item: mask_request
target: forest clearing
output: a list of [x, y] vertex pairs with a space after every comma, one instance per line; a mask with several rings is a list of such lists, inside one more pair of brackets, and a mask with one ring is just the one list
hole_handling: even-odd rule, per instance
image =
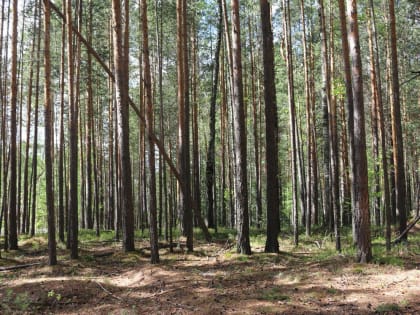
[[[99, 239], [91, 233], [83, 232], [79, 260], [69, 260], [63, 250], [58, 250], [60, 264], [56, 266], [47, 266], [46, 240], [42, 237], [29, 238], [23, 241], [19, 251], [7, 253], [7, 259], [0, 259], [0, 314], [7, 314], [418, 314], [420, 310], [420, 228], [418, 224], [410, 233], [408, 245], [395, 245], [389, 255], [385, 254], [383, 238], [374, 240], [373, 244], [376, 260], [371, 264], [355, 264], [352, 252], [337, 254], [329, 237], [303, 239], [301, 244], [297, 249], [290, 243], [290, 235], [282, 235], [280, 242], [281, 252], [277, 254], [265, 254], [261, 235], [252, 233], [251, 241], [253, 254], [249, 256], [237, 254], [233, 248], [234, 239], [228, 238], [228, 232], [216, 234], [217, 239], [212, 244], [199, 239], [194, 253], [187, 254], [184, 245], [176, 246], [170, 254], [167, 244], [162, 244], [160, 265], [149, 264], [150, 249], [147, 239], [136, 241], [137, 251], [123, 254], [120, 244], [108, 239], [112, 234], [106, 233]], [[36, 263], [40, 264], [21, 269], [5, 271], [1, 267]]]

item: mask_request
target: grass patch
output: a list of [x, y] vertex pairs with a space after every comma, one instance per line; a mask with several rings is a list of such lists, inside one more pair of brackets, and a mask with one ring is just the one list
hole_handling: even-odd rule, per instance
[[2, 299], [0, 303], [0, 314], [2, 310], [5, 314], [13, 314], [17, 312], [15, 311], [22, 312], [26, 312], [28, 309], [31, 303], [31, 301], [26, 292], [25, 293], [21, 293], [15, 294], [13, 290], [11, 289], [7, 289], [5, 294]]
[[261, 295], [258, 299], [268, 301], [289, 301], [290, 299], [291, 298], [287, 295], [282, 294], [279, 288], [274, 288], [270, 289], [263, 291]]
[[331, 287], [327, 289], [327, 293], [333, 295], [337, 294], [338, 292], [338, 290], [332, 287]]
[[361, 266], [357, 266], [356, 268], [355, 266], [351, 272], [356, 275], [363, 275], [365, 272], [363, 267]]
[[403, 259], [402, 259], [399, 257], [388, 255], [384, 255], [386, 256], [374, 256], [373, 261], [375, 264], [384, 265], [390, 265], [399, 267], [403, 267], [404, 263]]
[[398, 304], [392, 303], [384, 303], [386, 304], [381, 304], [376, 307], [375, 310], [377, 313], [384, 314], [388, 312], [400, 312], [401, 310], [400, 306]]

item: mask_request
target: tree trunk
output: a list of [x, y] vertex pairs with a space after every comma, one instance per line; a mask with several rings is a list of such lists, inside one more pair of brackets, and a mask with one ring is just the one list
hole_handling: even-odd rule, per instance
[[273, 36], [271, 24], [271, 10], [269, 2], [265, 0], [260, 0], [261, 22], [263, 46], [264, 82], [264, 92], [265, 112], [266, 128], [265, 132], [266, 136], [266, 167], [267, 181], [266, 185], [267, 211], [267, 237], [265, 245], [265, 252], [278, 253], [279, 249], [278, 236], [280, 228], [279, 207], [279, 200], [278, 196], [279, 192], [278, 150], [278, 125], [275, 82]]
[[[391, 104], [391, 116], [393, 151], [395, 178], [396, 206], [398, 217], [399, 215], [399, 231], [401, 235], [407, 226], [406, 191], [406, 179], [404, 165], [404, 154], [402, 129], [399, 80], [398, 67], [397, 45], [395, 13], [394, 4], [394, 0], [389, 0], [389, 7], [390, 38], [391, 54], [391, 58], [392, 86], [393, 96]], [[403, 239], [406, 240], [408, 236], [404, 235]]]
[[297, 188], [298, 181], [297, 180], [297, 139], [296, 117], [295, 106], [294, 85], [293, 64], [293, 60], [291, 39], [290, 18], [290, 9], [289, 0], [283, 0], [284, 20], [285, 39], [286, 51], [286, 57], [288, 81], [288, 99], [289, 107], [290, 129], [291, 146], [292, 180], [292, 211], [293, 223], [294, 245], [298, 246], [298, 237], [299, 233], [298, 228], [299, 225], [297, 203], [298, 203]]
[[362, 69], [358, 28], [356, 0], [347, 0], [347, 17], [349, 25], [348, 39], [351, 64], [351, 77], [353, 97], [354, 113], [353, 119], [354, 121], [354, 146], [353, 150], [354, 156], [354, 160], [352, 172], [353, 178], [353, 189], [354, 197], [353, 202], [355, 221], [356, 242], [357, 248], [357, 262], [364, 263], [369, 263], [372, 259], [372, 255], [370, 233], [370, 223], [369, 206], [368, 183], [367, 162], [366, 149], [365, 130], [364, 109], [363, 92]]
[[[30, 67], [28, 87], [27, 102], [27, 119], [26, 126], [25, 157], [23, 177], [23, 203], [22, 218], [21, 231], [25, 234], [29, 232], [27, 229], [27, 221], [29, 217], [29, 155], [31, 127], [32, 103], [33, 78], [34, 68], [35, 55], [36, 43], [36, 33], [34, 30], [32, 38], [32, 42], [30, 62]], [[38, 7], [39, 6], [35, 5], [34, 12], [34, 16], [37, 17], [38, 15]]]
[[193, 251], [193, 225], [191, 192], [190, 175], [190, 164], [189, 141], [190, 137], [189, 128], [189, 74], [188, 59], [187, 26], [187, 0], [177, 0], [177, 42], [178, 94], [179, 124], [178, 147], [178, 167], [183, 187], [180, 191], [179, 202], [179, 214], [182, 219], [182, 227], [183, 233], [187, 238], [187, 245], [188, 251]]
[[[37, 28], [38, 32], [37, 39], [36, 67], [35, 88], [36, 86], [35, 95], [34, 122], [34, 134], [33, 138], [32, 161], [32, 172], [31, 176], [32, 178], [31, 183], [32, 187], [32, 196], [28, 199], [30, 200], [32, 199], [31, 207], [30, 224], [30, 235], [32, 238], [35, 234], [36, 211], [37, 195], [38, 167], [38, 135], [39, 97], [40, 75], [41, 46], [41, 17], [39, 14], [38, 19], [38, 26]], [[41, 11], [40, 7], [38, 9], [38, 15]]]
[[70, 158], [69, 165], [69, 216], [69, 243], [71, 252], [70, 255], [71, 259], [78, 259], [78, 142], [78, 106], [75, 102], [74, 85], [74, 69], [73, 46], [72, 12], [72, 0], [67, 0], [66, 5], [67, 31], [68, 80], [68, 91], [69, 113], [69, 154]]
[[[127, 53], [128, 48], [127, 35], [127, 25], [129, 20], [129, 16], [125, 16], [125, 27], [123, 28], [123, 20], [121, 4], [120, 0], [112, 0], [112, 7], [113, 29], [114, 30], [113, 41], [113, 52], [115, 72], [115, 84], [116, 92], [118, 131], [118, 148], [120, 156], [119, 162], [121, 170], [120, 179], [121, 177], [122, 221], [123, 247], [124, 251], [134, 251], [134, 214], [132, 200], [132, 192], [131, 169], [129, 139], [129, 115], [128, 76], [128, 65], [129, 59]], [[126, 9], [124, 13], [128, 14]]]
[[56, 248], [56, 236], [54, 200], [53, 181], [53, 141], [52, 132], [53, 128], [52, 117], [52, 107], [51, 84], [50, 44], [50, 11], [49, 0], [44, 0], [44, 45], [45, 89], [45, 111], [44, 116], [45, 124], [45, 161], [46, 183], [47, 218], [48, 226], [48, 265], [57, 265]]
[[9, 249], [16, 250], [18, 249], [17, 229], [17, 156], [17, 97], [18, 91], [17, 86], [18, 82], [17, 73], [17, 38], [18, 30], [17, 32], [18, 20], [18, 0], [12, 0], [12, 31], [11, 36], [12, 36], [11, 59], [11, 79], [10, 120], [10, 192], [9, 209], [8, 213], [9, 217], [8, 219], [9, 223]]
[[304, 71], [305, 89], [306, 126], [307, 128], [307, 137], [306, 141], [307, 149], [307, 160], [306, 191], [306, 209], [305, 226], [306, 236], [309, 236], [311, 234], [312, 206], [312, 187], [311, 183], [312, 173], [312, 168], [313, 168], [311, 155], [312, 147], [312, 128], [310, 95], [310, 91], [309, 72], [308, 60], [306, 27], [305, 8], [304, 0], [300, 0], [300, 5], [301, 12], [302, 34], [303, 56]]
[[380, 214], [380, 192], [381, 194], [380, 185], [379, 162], [379, 143], [378, 136], [379, 138], [378, 121], [378, 101], [377, 78], [374, 53], [372, 27], [373, 22], [371, 7], [369, 12], [368, 27], [369, 49], [370, 61], [371, 101], [371, 120], [372, 142], [372, 146], [374, 166], [374, 197], [373, 206], [375, 225], [380, 226], [381, 225]]
[[[85, 176], [86, 184], [86, 229], [93, 229], [94, 222], [93, 221], [93, 185], [92, 174], [93, 168], [92, 164], [93, 162], [92, 155], [93, 127], [93, 101], [92, 78], [92, 58], [90, 54], [88, 54], [87, 59], [87, 97], [86, 138], [86, 171]], [[92, 4], [90, 0], [89, 2], [88, 14], [87, 39], [90, 45], [92, 41]]]
[[261, 177], [260, 149], [260, 142], [259, 117], [261, 113], [259, 110], [256, 93], [257, 82], [256, 73], [255, 59], [254, 54], [254, 44], [251, 35], [252, 33], [251, 24], [249, 20], [249, 36], [251, 72], [251, 88], [252, 110], [252, 119], [253, 129], [254, 147], [255, 169], [255, 183], [256, 205], [256, 225], [257, 229], [260, 229], [263, 222], [262, 213], [262, 200]]
[[235, 163], [235, 177], [234, 182], [235, 186], [236, 212], [237, 216], [236, 220], [237, 230], [237, 249], [238, 253], [250, 255], [251, 251], [249, 236], [249, 223], [248, 202], [247, 179], [247, 149], [246, 136], [245, 113], [245, 107], [243, 93], [242, 68], [241, 51], [240, 23], [239, 6], [239, 0], [231, 0], [232, 18], [232, 23], [233, 77], [233, 117], [234, 139]]
[[[65, 58], [66, 36], [66, 27], [63, 22], [62, 28], [61, 41], [61, 54], [60, 77], [60, 113], [59, 146], [58, 177], [58, 220], [59, 238], [61, 242], [65, 242], [65, 213], [67, 213], [67, 207], [64, 201], [65, 182], [64, 173], [65, 148], [64, 127], [64, 95], [65, 85], [64, 81], [65, 73]], [[63, 8], [65, 12], [66, 1], [63, 1]]]
[[324, 170], [323, 204], [324, 216], [324, 223], [328, 231], [332, 231], [333, 224], [332, 217], [332, 200], [331, 191], [332, 187], [331, 182], [330, 148], [330, 147], [329, 114], [328, 108], [330, 107], [331, 98], [330, 87], [330, 74], [328, 60], [328, 53], [327, 40], [325, 16], [323, 0], [318, 0], [319, 6], [320, 29], [322, 64], [322, 98], [323, 124], [324, 154], [323, 166]]
[[209, 129], [210, 130], [209, 143], [207, 153], [206, 176], [208, 203], [208, 211], [207, 216], [209, 228], [215, 228], [214, 215], [214, 210], [215, 190], [215, 141], [216, 131], [215, 127], [216, 121], [216, 103], [219, 73], [220, 53], [223, 28], [222, 13], [222, 4], [221, 0], [218, 0], [218, 28], [215, 53], [213, 65], [214, 65], [213, 70], [212, 89], [210, 102]]
[[[157, 221], [157, 210], [156, 189], [155, 154], [154, 141], [149, 137], [149, 153], [148, 157], [149, 175], [149, 215], [150, 233], [151, 255], [151, 263], [155, 264], [159, 262], [158, 240]], [[147, 0], [141, 0], [141, 13], [142, 29], [143, 51], [143, 76], [145, 88], [146, 104], [147, 102], [146, 111], [146, 125], [149, 135], [153, 133], [153, 108], [152, 97], [151, 76], [149, 56], [148, 35], [147, 6]]]

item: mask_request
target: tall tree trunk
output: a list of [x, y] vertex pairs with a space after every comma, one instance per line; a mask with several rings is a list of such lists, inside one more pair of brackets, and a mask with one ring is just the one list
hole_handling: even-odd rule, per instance
[[354, 115], [353, 117], [354, 121], [354, 162], [352, 171], [353, 179], [352, 183], [354, 196], [353, 203], [355, 218], [355, 225], [357, 249], [357, 262], [364, 263], [369, 263], [372, 259], [372, 255], [370, 233], [370, 223], [369, 206], [368, 183], [365, 131], [364, 109], [363, 92], [362, 69], [358, 28], [356, 0], [347, 0], [347, 17], [349, 25], [348, 39], [351, 64], [351, 78], [353, 95]]
[[[66, 36], [66, 27], [63, 22], [62, 28], [61, 41], [62, 41], [61, 46], [60, 85], [60, 113], [59, 146], [58, 177], [58, 222], [59, 238], [61, 242], [65, 242], [65, 213], [68, 213], [67, 207], [64, 196], [65, 188], [64, 166], [65, 154], [64, 121], [64, 96], [65, 84], [64, 80], [65, 76], [65, 58]], [[63, 10], [66, 11], [65, 4], [66, 6], [66, 1], [63, 1]]]
[[10, 115], [10, 189], [9, 212], [8, 210], [9, 220], [9, 249], [15, 250], [18, 249], [17, 228], [17, 152], [17, 97], [18, 91], [17, 86], [18, 82], [17, 73], [17, 38], [18, 32], [17, 28], [18, 24], [18, 0], [12, 0], [12, 31], [11, 36], [12, 36], [11, 59], [11, 84]]
[[305, 228], [306, 236], [311, 235], [312, 205], [311, 201], [312, 197], [312, 184], [311, 186], [312, 168], [313, 168], [311, 155], [312, 147], [312, 142], [311, 127], [312, 123], [311, 118], [310, 90], [308, 58], [307, 39], [306, 29], [305, 6], [304, 1], [300, 0], [302, 31], [303, 59], [304, 69], [305, 91], [306, 124], [307, 130], [306, 144], [307, 148], [307, 162], [306, 185], [306, 209]]
[[225, 72], [224, 49], [222, 49], [221, 54], [220, 80], [221, 100], [221, 104], [220, 119], [221, 125], [220, 130], [221, 136], [221, 193], [221, 220], [222, 226], [227, 227], [227, 219], [226, 200], [225, 193], [227, 189], [226, 176], [226, 160], [228, 160], [226, 156], [226, 147], [228, 142], [227, 137], [227, 127], [226, 129], [227, 121], [227, 102], [226, 87]]
[[285, 39], [286, 51], [286, 57], [288, 81], [288, 100], [289, 106], [290, 128], [291, 148], [292, 152], [291, 157], [292, 161], [292, 206], [294, 245], [298, 246], [298, 229], [299, 223], [298, 216], [297, 183], [298, 185], [297, 176], [297, 136], [295, 104], [294, 87], [293, 64], [293, 60], [291, 39], [290, 18], [290, 9], [289, 0], [283, 0], [284, 20]]
[[332, 231], [333, 224], [332, 215], [332, 201], [331, 190], [332, 189], [331, 180], [330, 149], [331, 143], [330, 144], [329, 115], [329, 109], [331, 100], [330, 85], [330, 72], [328, 60], [328, 53], [325, 14], [323, 0], [318, 0], [319, 6], [320, 29], [322, 64], [322, 98], [323, 120], [324, 157], [323, 163], [324, 173], [323, 201], [324, 215], [324, 223], [326, 226], [328, 231]]
[[45, 111], [44, 116], [45, 124], [45, 161], [46, 183], [47, 218], [48, 226], [48, 261], [49, 265], [57, 265], [56, 248], [56, 236], [54, 200], [53, 181], [53, 141], [52, 132], [53, 128], [52, 117], [52, 106], [51, 83], [50, 42], [50, 9], [49, 0], [44, 0], [44, 56], [45, 78]]
[[215, 190], [215, 141], [216, 131], [215, 127], [216, 121], [216, 103], [219, 73], [220, 53], [223, 28], [222, 11], [222, 4], [221, 0], [218, 0], [218, 29], [216, 43], [216, 47], [213, 65], [214, 65], [213, 69], [212, 88], [210, 103], [209, 128], [210, 131], [209, 142], [207, 153], [206, 176], [208, 205], [207, 219], [209, 228], [215, 228], [214, 215], [214, 210]]
[[[29, 155], [31, 127], [32, 103], [33, 79], [36, 43], [36, 31], [33, 32], [32, 41], [29, 75], [27, 101], [27, 120], [26, 124], [25, 157], [23, 177], [23, 201], [22, 220], [21, 229], [22, 233], [28, 233], [27, 226], [27, 221], [29, 217]], [[35, 5], [34, 12], [34, 17], [38, 17], [38, 7], [39, 6]]]
[[158, 240], [157, 221], [157, 211], [155, 167], [155, 154], [154, 143], [150, 136], [153, 132], [153, 108], [152, 97], [151, 76], [149, 56], [148, 35], [147, 6], [147, 0], [141, 0], [142, 37], [143, 41], [143, 77], [144, 81], [147, 107], [146, 105], [146, 121], [149, 137], [149, 153], [148, 157], [149, 175], [149, 215], [150, 233], [151, 255], [151, 263], [154, 264], [159, 262]]
[[[354, 203], [355, 198], [354, 193], [353, 176], [354, 162], [355, 164], [354, 155], [354, 111], [351, 69], [350, 58], [350, 51], [348, 37], [346, 14], [345, 1], [341, 0], [339, 2], [339, 9], [341, 29], [341, 37], [343, 54], [344, 71], [344, 75], [346, 91], [347, 127], [347, 132], [349, 140], [348, 151], [350, 171], [350, 175], [351, 189], [350, 191], [352, 206]], [[352, 227], [353, 239], [355, 243], [356, 241], [355, 229], [354, 222], [354, 215], [355, 217], [354, 207], [352, 207]]]
[[[404, 165], [404, 154], [402, 129], [399, 80], [398, 67], [397, 45], [394, 0], [389, 0], [389, 12], [390, 34], [391, 58], [392, 86], [393, 96], [391, 104], [392, 137], [393, 147], [393, 153], [395, 176], [396, 207], [399, 218], [399, 232], [401, 233], [407, 228], [406, 189], [406, 179]], [[407, 239], [407, 233], [402, 239]]]
[[36, 86], [35, 95], [34, 122], [34, 134], [33, 138], [32, 159], [31, 188], [32, 192], [29, 200], [33, 199], [31, 205], [30, 226], [30, 235], [32, 238], [35, 234], [35, 230], [37, 198], [37, 192], [38, 170], [38, 135], [39, 97], [40, 75], [41, 44], [41, 16], [40, 14], [41, 10], [40, 6], [40, 2], [38, 2], [39, 7], [38, 10], [38, 18], [37, 33], [38, 31], [37, 40], [36, 65], [35, 88]]
[[235, 186], [236, 212], [237, 216], [236, 220], [237, 228], [237, 252], [249, 255], [251, 251], [249, 236], [249, 223], [248, 202], [247, 179], [247, 147], [246, 136], [245, 113], [245, 107], [243, 93], [242, 68], [240, 27], [239, 0], [231, 0], [232, 18], [232, 23], [233, 77], [233, 117], [234, 139], [235, 163]]
[[[329, 115], [330, 156], [331, 174], [331, 187], [333, 226], [334, 230], [336, 250], [341, 253], [341, 244], [340, 227], [341, 223], [340, 208], [339, 203], [340, 205], [339, 160], [338, 145], [339, 139], [338, 139], [337, 116], [337, 101], [336, 96], [330, 93], [330, 99], [328, 111]], [[334, 24], [332, 8], [332, 0], [330, 0], [330, 73], [334, 80], [335, 61], [334, 56], [334, 39], [333, 24]]]
[[278, 253], [279, 249], [278, 236], [280, 228], [279, 207], [279, 200], [278, 196], [279, 192], [278, 149], [278, 125], [275, 81], [273, 36], [271, 24], [271, 9], [268, 0], [260, 0], [261, 23], [263, 44], [264, 83], [264, 91], [265, 113], [266, 128], [265, 132], [266, 136], [266, 168], [267, 180], [266, 184], [267, 212], [267, 237], [265, 245], [265, 252]]
[[373, 0], [370, 0], [370, 7], [372, 18], [373, 47], [375, 59], [375, 73], [377, 78], [375, 87], [377, 98], [377, 112], [379, 129], [379, 133], [381, 145], [382, 173], [383, 171], [383, 200], [385, 219], [385, 233], [386, 247], [387, 251], [391, 251], [391, 215], [390, 200], [388, 166], [387, 153], [385, 129], [384, 112], [383, 108], [382, 93], [381, 70], [380, 65], [378, 43], [378, 38], [376, 30], [375, 13], [373, 2]]
[[78, 106], [75, 101], [74, 86], [74, 69], [73, 46], [72, 10], [72, 0], [67, 0], [66, 5], [67, 32], [68, 82], [69, 122], [69, 158], [70, 156], [69, 165], [69, 216], [69, 243], [71, 252], [70, 255], [71, 259], [78, 259], [78, 142]]
[[[122, 216], [123, 247], [124, 251], [134, 251], [134, 214], [132, 200], [132, 192], [131, 169], [129, 139], [129, 115], [128, 76], [128, 64], [129, 60], [128, 51], [127, 32], [129, 20], [128, 12], [125, 8], [125, 27], [122, 26], [123, 20], [121, 2], [120, 0], [112, 0], [112, 7], [113, 29], [114, 30], [113, 41], [113, 53], [115, 72], [115, 81], [117, 108], [118, 134], [118, 148], [120, 156], [120, 164], [121, 172], [120, 176], [121, 180]], [[125, 5], [128, 6], [128, 0], [126, 0]]]
[[[256, 90], [257, 80], [256, 75], [254, 51], [254, 44], [252, 41], [252, 33], [251, 24], [250, 20], [248, 21], [250, 54], [251, 80], [251, 88], [252, 110], [252, 121], [253, 127], [254, 147], [255, 169], [255, 183], [256, 205], [256, 225], [257, 229], [260, 229], [263, 222], [262, 214], [262, 200], [261, 177], [260, 148], [260, 141], [259, 118], [260, 114], [257, 101]], [[271, 23], [270, 28], [271, 30]], [[261, 1], [260, 4], [261, 7]]]
[[187, 25], [187, 0], [177, 0], [177, 33], [178, 87], [179, 130], [178, 141], [178, 167], [181, 178], [183, 189], [180, 190], [179, 203], [179, 213], [182, 219], [182, 225], [183, 233], [187, 238], [187, 245], [188, 251], [193, 251], [193, 225], [191, 192], [190, 175], [190, 164], [189, 141], [190, 137], [189, 128], [189, 75], [188, 58]]
[[[93, 137], [92, 139], [93, 127], [93, 101], [92, 78], [92, 58], [90, 54], [88, 54], [87, 59], [87, 98], [86, 137], [86, 171], [85, 175], [86, 185], [86, 225], [87, 229], [93, 229], [93, 199], [92, 162], [92, 145]], [[92, 42], [92, 4], [89, 0], [88, 16], [87, 39], [90, 45]]]
[[371, 100], [371, 120], [372, 142], [374, 179], [374, 197], [373, 206], [375, 225], [380, 226], [381, 225], [380, 212], [380, 191], [379, 156], [379, 145], [378, 114], [378, 102], [377, 77], [375, 63], [374, 51], [373, 42], [372, 25], [374, 22], [372, 16], [371, 7], [368, 12], [368, 30], [369, 46], [370, 66]]
[[[311, 148], [311, 169], [312, 173], [311, 178], [311, 195], [312, 193], [311, 204], [312, 211], [311, 218], [311, 224], [319, 224], [319, 184], [318, 186], [319, 181], [318, 174], [319, 176], [319, 171], [317, 151], [317, 145], [316, 138], [317, 140], [316, 123], [316, 114], [315, 116], [316, 108], [315, 75], [314, 47], [311, 43], [308, 47], [308, 57], [309, 79], [309, 94], [311, 106], [310, 111], [310, 116], [311, 122], [310, 126]], [[313, 40], [313, 26], [311, 22], [311, 29], [309, 34], [310, 44]]]

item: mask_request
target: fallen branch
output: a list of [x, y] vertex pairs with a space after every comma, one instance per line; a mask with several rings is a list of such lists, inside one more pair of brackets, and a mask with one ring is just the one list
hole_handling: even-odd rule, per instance
[[420, 215], [416, 217], [407, 227], [392, 243], [394, 244], [399, 243], [404, 236], [413, 228], [420, 219]]
[[38, 263], [34, 263], [21, 265], [10, 266], [4, 267], [0, 267], [0, 272], [3, 272], [13, 270], [21, 269], [30, 267], [38, 265], [42, 265], [41, 264], [39, 261]]
[[125, 301], [121, 298], [115, 295], [104, 287], [101, 283], [97, 282], [95, 283], [106, 293], [112, 297], [122, 302], [123, 302]]

